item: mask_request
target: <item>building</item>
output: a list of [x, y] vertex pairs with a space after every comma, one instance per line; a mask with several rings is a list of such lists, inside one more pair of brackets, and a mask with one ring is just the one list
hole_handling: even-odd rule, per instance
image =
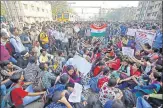
[[52, 13], [51, 6], [48, 2], [44, 1], [3, 1], [5, 5], [7, 13], [7, 17], [9, 21], [13, 21], [14, 23], [18, 24], [18, 26], [22, 25], [25, 22], [29, 23], [33, 23], [37, 21], [39, 22], [46, 21], [51, 21], [52, 19]]
[[123, 7], [119, 9], [122, 9], [121, 20], [121, 21], [125, 21], [123, 22], [127, 21], [131, 21], [135, 20], [136, 13], [136, 9], [138, 8], [135, 7]]
[[162, 1], [140, 1], [137, 8], [136, 16], [135, 20], [142, 21], [153, 21], [151, 20], [156, 21], [160, 21], [162, 20], [161, 16], [162, 18]]

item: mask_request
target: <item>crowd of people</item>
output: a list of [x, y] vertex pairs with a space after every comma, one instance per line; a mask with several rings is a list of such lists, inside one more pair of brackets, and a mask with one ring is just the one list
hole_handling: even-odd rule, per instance
[[[162, 29], [160, 23], [147, 23], [129, 22], [123, 23], [119, 22], [84, 22], [66, 23], [48, 22], [27, 24], [22, 28], [18, 28], [14, 26], [9, 26], [3, 23], [1, 25], [1, 32], [0, 36], [1, 40], [0, 44], [1, 46], [0, 67], [1, 81], [1, 107], [4, 108], [11, 107], [20, 108], [24, 108], [25, 106], [23, 99], [28, 96], [32, 97], [39, 96], [43, 98], [44, 108], [135, 108], [162, 108], [163, 93], [162, 86], [163, 77], [162, 74], [163, 69], [162, 64]], [[150, 30], [156, 34], [152, 47], [149, 43], [141, 44], [136, 42], [134, 36], [127, 36], [127, 32], [128, 28], [133, 28], [137, 29]], [[84, 77], [72, 62], [76, 54], [86, 59], [92, 66], [90, 72]], [[105, 23], [107, 23], [106, 34], [103, 40], [91, 36], [90, 24], [95, 23], [99, 26]], [[76, 82], [83, 86], [81, 97], [81, 101], [77, 103], [70, 102], [69, 99], [70, 94], [74, 91], [74, 86]], [[122, 47], [129, 47], [134, 49], [134, 58], [122, 54]], [[142, 50], [136, 50], [136, 44], [140, 44]], [[80, 29], [76, 33], [75, 29], [76, 24]], [[30, 86], [34, 92], [31, 92], [26, 89]], [[88, 89], [84, 89], [85, 85], [89, 85]]]

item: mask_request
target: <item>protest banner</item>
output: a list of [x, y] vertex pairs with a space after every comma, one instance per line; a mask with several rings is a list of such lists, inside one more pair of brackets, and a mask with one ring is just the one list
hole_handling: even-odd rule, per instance
[[76, 68], [78, 68], [76, 69], [84, 75], [84, 76], [87, 75], [88, 71], [89, 73], [92, 67], [92, 64], [88, 62], [85, 58], [81, 57], [82, 56], [75, 55], [72, 61], [72, 65]]
[[136, 48], [137, 50], [141, 50], [142, 49], [139, 44], [139, 42], [142, 46], [144, 43], [150, 43], [148, 44], [152, 47], [153, 42], [155, 38], [156, 34], [148, 30], [137, 30], [136, 35], [135, 42], [136, 40]]
[[76, 103], [81, 101], [81, 99], [82, 87], [83, 86], [77, 83], [75, 83], [74, 89], [72, 93], [70, 95], [68, 100], [70, 101], [68, 102], [72, 102]]
[[133, 29], [129, 28], [128, 27], [127, 36], [135, 36], [136, 34], [137, 29]]
[[134, 55], [134, 49], [132, 49], [129, 47], [122, 47], [122, 54], [125, 55], [130, 56], [128, 57], [133, 57]]

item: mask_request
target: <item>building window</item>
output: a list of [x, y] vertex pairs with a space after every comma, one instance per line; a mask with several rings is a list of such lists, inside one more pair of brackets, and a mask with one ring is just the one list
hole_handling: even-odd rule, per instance
[[27, 9], [28, 9], [28, 8], [27, 4], [24, 4], [24, 8]]
[[39, 11], [39, 7], [37, 7], [37, 11]]
[[160, 2], [159, 7], [162, 6], [162, 2], [161, 4]]
[[31, 9], [34, 10], [34, 6], [31, 6]]
[[148, 18], [151, 14], [149, 13], [147, 14]]
[[157, 12], [153, 12], [152, 15], [153, 16], [157, 16]]

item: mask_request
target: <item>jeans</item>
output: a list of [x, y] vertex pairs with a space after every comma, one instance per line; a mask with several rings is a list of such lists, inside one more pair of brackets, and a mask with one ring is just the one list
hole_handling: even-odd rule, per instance
[[[33, 102], [34, 101], [38, 100], [40, 97], [40, 95], [36, 96], [27, 96], [23, 98], [23, 104], [24, 106]], [[32, 85], [29, 85], [26, 89], [25, 91], [32, 93], [34, 93], [34, 91]]]
[[67, 43], [62, 43], [62, 50], [65, 50], [66, 49], [67, 56], [69, 53], [69, 44]]
[[8, 81], [3, 85], [7, 86], [5, 87], [8, 88], [14, 83], [10, 80]]
[[72, 38], [69, 38], [68, 40], [69, 44], [69, 48], [73, 47], [72, 46]]
[[3, 99], [3, 96], [7, 95], [6, 94], [6, 86], [5, 85], [1, 85], [0, 88], [1, 101], [1, 108], [4, 108], [6, 103], [5, 102]]
[[17, 60], [13, 57], [11, 56], [8, 60], [14, 64], [17, 64]]
[[26, 51], [30, 52], [29, 51], [29, 48], [27, 47], [25, 47]]
[[56, 40], [56, 45], [57, 49], [61, 49], [61, 41], [60, 40]]
[[5, 85], [1, 85], [0, 88], [0, 92], [1, 96], [5, 96], [6, 94], [6, 86]]

